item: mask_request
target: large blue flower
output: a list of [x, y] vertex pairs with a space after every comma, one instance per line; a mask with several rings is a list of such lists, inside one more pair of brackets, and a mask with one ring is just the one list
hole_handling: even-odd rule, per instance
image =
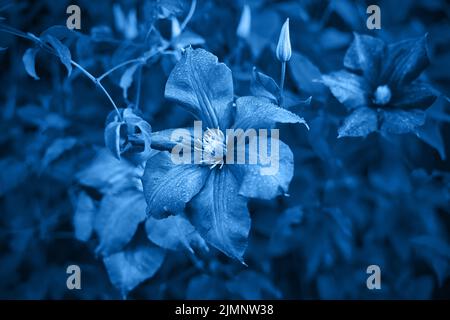
[[[250, 96], [234, 99], [233, 81], [230, 69], [224, 63], [218, 63], [217, 57], [202, 49], [193, 50], [189, 48], [174, 68], [166, 85], [166, 97], [179, 104], [193, 114], [196, 119], [202, 121], [204, 133], [203, 146], [203, 159], [201, 164], [174, 164], [168, 151], [163, 151], [153, 156], [147, 161], [145, 171], [142, 179], [148, 214], [158, 219], [169, 213], [176, 214], [184, 210], [185, 205], [189, 202], [192, 210], [191, 221], [206, 241], [229, 256], [243, 261], [251, 221], [247, 207], [247, 198], [255, 198], [270, 199], [278, 195], [286, 193], [293, 174], [293, 156], [290, 148], [279, 140], [279, 171], [273, 175], [261, 175], [260, 170], [262, 166], [261, 161], [256, 164], [228, 164], [225, 159], [227, 143], [222, 133], [231, 128], [245, 130], [250, 129], [269, 129], [274, 127], [277, 122], [286, 123], [304, 123], [303, 119], [263, 98]], [[221, 147], [223, 152], [222, 157], [216, 157], [214, 151]], [[159, 134], [155, 133], [155, 143]]]
[[339, 137], [348, 136], [364, 136], [377, 130], [383, 134], [398, 134], [407, 133], [424, 124], [425, 120], [425, 114], [423, 110], [429, 107], [436, 99], [436, 93], [428, 84], [417, 79], [422, 72], [429, 64], [426, 48], [426, 36], [420, 38], [402, 41], [387, 45], [381, 40], [370, 36], [355, 34], [355, 37], [344, 58], [344, 65], [346, 69], [323, 76], [323, 81], [330, 89], [333, 95], [352, 112], [345, 120], [339, 131]]

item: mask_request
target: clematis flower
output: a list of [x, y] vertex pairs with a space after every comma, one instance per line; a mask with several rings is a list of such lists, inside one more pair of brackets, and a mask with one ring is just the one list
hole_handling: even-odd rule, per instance
[[[229, 142], [223, 134], [228, 129], [272, 129], [276, 123], [305, 123], [302, 118], [272, 103], [266, 98], [249, 96], [237, 98], [234, 102], [233, 78], [230, 70], [224, 63], [218, 63], [217, 57], [202, 49], [193, 50], [189, 47], [173, 70], [167, 82], [165, 94], [167, 98], [179, 104], [192, 113], [197, 120], [201, 120], [203, 125], [203, 144], [192, 141], [193, 148], [202, 148], [203, 157], [201, 163], [176, 164], [172, 161], [170, 151], [163, 151], [153, 156], [147, 161], [144, 174], [142, 179], [148, 214], [155, 218], [160, 218], [170, 213], [176, 214], [184, 209], [186, 204], [190, 204], [191, 221], [206, 241], [229, 256], [237, 259], [242, 262], [251, 222], [247, 206], [248, 198], [271, 199], [288, 191], [288, 187], [293, 175], [293, 155], [289, 147], [279, 140], [279, 171], [272, 175], [262, 175], [260, 169], [264, 166], [260, 160], [255, 164], [235, 164], [227, 163], [227, 156], [230, 151], [227, 147]], [[247, 153], [253, 152], [246, 148]]]
[[355, 34], [355, 39], [345, 54], [344, 65], [346, 69], [323, 76], [323, 81], [330, 89], [332, 93], [351, 112], [337, 132], [339, 137], [350, 136], [365, 136], [372, 132], [377, 131], [384, 135], [409, 133], [425, 123], [425, 110], [435, 101], [437, 93], [428, 84], [418, 79], [419, 76], [429, 64], [426, 48], [426, 36], [420, 38], [402, 41], [387, 45], [380, 39], [365, 35]]

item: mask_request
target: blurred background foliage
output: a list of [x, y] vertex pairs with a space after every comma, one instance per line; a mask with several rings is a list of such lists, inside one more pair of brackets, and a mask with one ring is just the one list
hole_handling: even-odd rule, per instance
[[[310, 105], [290, 108], [306, 119], [312, 130], [307, 131], [297, 126], [281, 126], [281, 137], [293, 150], [296, 170], [287, 197], [279, 197], [272, 201], [253, 200], [249, 203], [252, 225], [244, 266], [215, 251], [199, 260], [183, 251], [171, 251], [156, 274], [129, 294], [131, 299], [200, 298], [302, 298], [376, 299], [383, 298], [450, 298], [450, 179], [448, 154], [450, 150], [450, 72], [450, 5], [444, 0], [361, 1], [343, 0], [325, 1], [199, 0], [192, 18], [178, 37], [172, 37], [174, 18], [182, 24], [192, 3], [184, 0], [134, 1], [40, 1], [0, 1], [0, 12], [3, 22], [20, 30], [38, 35], [54, 25], [65, 25], [67, 5], [76, 4], [81, 8], [81, 29], [78, 36], [66, 42], [74, 60], [97, 76], [126, 60], [139, 57], [157, 43], [165, 43], [174, 53], [153, 57], [140, 71], [141, 91], [131, 77], [129, 88], [124, 83], [125, 66], [104, 79], [104, 85], [121, 108], [133, 103], [138, 95], [143, 116], [156, 130], [187, 126], [192, 117], [163, 98], [165, 83], [183, 48], [190, 44], [207, 49], [232, 69], [237, 95], [248, 95], [253, 66], [277, 80], [280, 76], [279, 64], [275, 57], [275, 49], [282, 23], [289, 16], [293, 55], [288, 65], [285, 93], [294, 99], [312, 98]], [[29, 41], [0, 32], [1, 91], [0, 99], [0, 298], [109, 299], [122, 297], [109, 280], [103, 264], [95, 255], [96, 238], [81, 243], [74, 234], [73, 219], [81, 190], [79, 173], [89, 165], [104, 145], [103, 134], [105, 119], [112, 108], [103, 94], [75, 68], [70, 77], [54, 56], [40, 52], [36, 58], [37, 81], [27, 75], [21, 57], [31, 45]], [[391, 42], [428, 34], [428, 52], [431, 63], [423, 77], [443, 94], [427, 112], [427, 121], [419, 137], [413, 134], [384, 137], [374, 133], [365, 138], [337, 138], [337, 130], [346, 114], [345, 109], [318, 80], [322, 74], [341, 69], [344, 55], [353, 38], [353, 32], [369, 34]], [[82, 290], [67, 290], [65, 270], [69, 264], [79, 264], [82, 271]], [[372, 264], [380, 265], [382, 273], [382, 290], [367, 290], [366, 285], [366, 267]], [[382, 16], [382, 30], [366, 29], [366, 9], [369, 4], [379, 4]], [[251, 9], [251, 29], [248, 35], [239, 37], [236, 32], [244, 5]], [[137, 20], [120, 18], [120, 12], [126, 17], [134, 11]], [[100, 199], [102, 194], [90, 189], [89, 193]], [[151, 28], [159, 31], [149, 36]]]

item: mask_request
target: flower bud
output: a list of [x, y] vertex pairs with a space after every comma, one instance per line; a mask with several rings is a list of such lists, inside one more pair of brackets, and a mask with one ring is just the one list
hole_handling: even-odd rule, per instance
[[245, 39], [250, 35], [251, 25], [251, 11], [249, 6], [248, 5], [244, 5], [241, 16], [239, 24], [236, 32], [238, 37]]
[[292, 53], [289, 31], [289, 19], [288, 17], [282, 27], [280, 34], [279, 39], [276, 50], [276, 55], [278, 60], [282, 62], [286, 62], [290, 60]]

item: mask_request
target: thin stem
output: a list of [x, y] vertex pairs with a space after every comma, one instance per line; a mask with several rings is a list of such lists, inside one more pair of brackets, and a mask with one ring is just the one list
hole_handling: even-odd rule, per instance
[[281, 75], [280, 84], [281, 94], [283, 94], [284, 88], [285, 77], [286, 71], [286, 62], [283, 61], [281, 65]]
[[[37, 37], [30, 33], [26, 33], [11, 27], [3, 25], [0, 26], [0, 31], [3, 31], [32, 41], [42, 46], [46, 50], [53, 55], [57, 55], [54, 50], [50, 46], [43, 42]], [[120, 120], [122, 120], [122, 117], [115, 103], [110, 95], [97, 78], [96, 78], [84, 68], [73, 60], [71, 60], [71, 64], [77, 68], [99, 87], [103, 91], [110, 101], [118, 115]], [[135, 59], [138, 60], [140, 59]]]
[[133, 59], [125, 61], [114, 67], [110, 69], [98, 77], [97, 78], [97, 79], [99, 82], [104, 78], [118, 69], [129, 64], [140, 62], [144, 62], [142, 58], [135, 58], [137, 59]]
[[197, 2], [197, 0], [192, 0], [190, 9], [187, 16], [186, 16], [185, 20], [181, 23], [180, 28], [182, 32], [184, 30], [191, 19], [195, 11], [196, 6]]
[[141, 65], [138, 69], [137, 86], [136, 94], [135, 107], [136, 110], [139, 109], [140, 99], [141, 91], [142, 73], [142, 67]]
[[78, 68], [81, 71], [92, 81], [102, 90], [109, 100], [113, 106], [120, 120], [122, 121], [122, 117], [119, 111], [117, 106], [108, 92], [101, 83], [100, 81], [87, 71], [87, 70], [77, 63], [75, 61], [71, 60], [71, 64]]

